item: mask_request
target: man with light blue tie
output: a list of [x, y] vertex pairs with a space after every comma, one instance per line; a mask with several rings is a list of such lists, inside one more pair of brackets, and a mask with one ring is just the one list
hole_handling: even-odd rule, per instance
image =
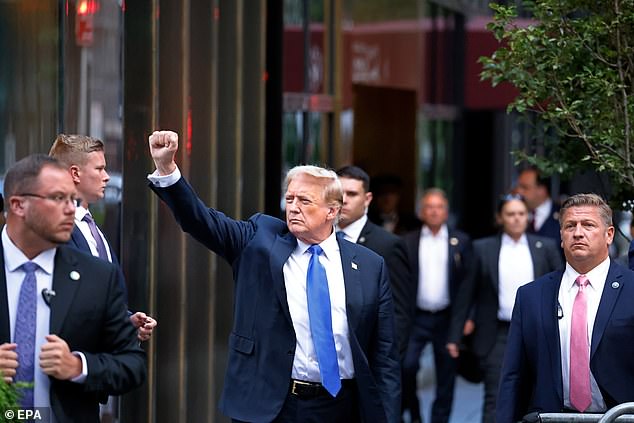
[[22, 389], [21, 408], [39, 407], [42, 419], [54, 423], [97, 422], [99, 414], [98, 399], [110, 394], [121, 394], [139, 386], [146, 377], [145, 354], [134, 337], [135, 331], [127, 316], [123, 292], [116, 267], [111, 264], [84, 254], [64, 245], [70, 238], [75, 210], [76, 190], [67, 170], [54, 159], [44, 155], [33, 155], [20, 160], [9, 169], [5, 177], [4, 189], [7, 202], [7, 221], [2, 231], [0, 246], [0, 371], [5, 382], [24, 382], [30, 385]]
[[228, 365], [220, 406], [221, 411], [237, 422], [341, 422], [398, 422], [400, 418], [400, 374], [398, 354], [394, 337], [393, 307], [387, 270], [383, 259], [368, 249], [336, 237], [334, 229], [343, 200], [342, 185], [333, 171], [314, 166], [298, 166], [289, 171], [286, 178], [286, 222], [263, 214], [256, 214], [246, 221], [238, 221], [204, 205], [180, 173], [175, 161], [179, 137], [172, 131], [160, 131], [149, 136], [149, 148], [157, 170], [149, 176], [151, 189], [169, 206], [183, 230], [229, 262], [233, 266], [235, 295], [233, 331], [230, 335]]

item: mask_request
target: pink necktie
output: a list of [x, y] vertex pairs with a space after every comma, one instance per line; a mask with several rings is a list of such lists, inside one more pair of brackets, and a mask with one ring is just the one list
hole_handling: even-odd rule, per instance
[[570, 384], [569, 389], [570, 401], [573, 407], [583, 413], [591, 404], [590, 372], [589, 363], [589, 349], [587, 325], [587, 301], [584, 289], [589, 282], [588, 278], [584, 275], [579, 275], [575, 282], [580, 287], [574, 301], [572, 315], [570, 341]]

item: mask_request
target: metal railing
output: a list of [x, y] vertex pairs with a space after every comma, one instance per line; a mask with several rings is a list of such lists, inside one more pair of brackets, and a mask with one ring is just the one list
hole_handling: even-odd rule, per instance
[[527, 415], [522, 419], [522, 423], [634, 423], [634, 402], [629, 402], [615, 406], [603, 414], [566, 413], [531, 413]]

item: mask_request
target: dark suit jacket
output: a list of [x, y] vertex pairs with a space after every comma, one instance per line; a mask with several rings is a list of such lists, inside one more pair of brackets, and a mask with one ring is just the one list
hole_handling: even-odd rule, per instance
[[[228, 366], [220, 405], [221, 411], [234, 419], [256, 422], [268, 422], [274, 419], [282, 408], [289, 391], [292, 366], [296, 347], [296, 338], [287, 301], [283, 271], [284, 264], [296, 246], [298, 241], [288, 230], [285, 222], [267, 215], [256, 214], [247, 221], [238, 221], [204, 205], [187, 182], [182, 177], [177, 183], [167, 188], [151, 187], [171, 209], [182, 229], [226, 260], [233, 268], [235, 287], [234, 320], [229, 340]], [[386, 267], [382, 258], [367, 248], [338, 238], [343, 268], [350, 342], [361, 415], [366, 422], [398, 422], [400, 417], [400, 374], [398, 354], [394, 337], [393, 304]]]
[[[448, 229], [448, 268], [449, 290], [451, 305], [455, 299], [465, 275], [466, 264], [471, 254], [472, 247], [470, 237], [466, 234], [458, 230]], [[417, 295], [419, 271], [419, 248], [421, 229], [407, 234], [404, 237], [407, 248], [408, 257], [412, 268], [412, 273], [415, 289], [414, 296], [415, 305]]]
[[[519, 288], [515, 303], [501, 379], [497, 405], [497, 423], [514, 422], [529, 412], [561, 412], [563, 408], [563, 392], [557, 311], [558, 293], [563, 273], [561, 270], [546, 275], [529, 284]], [[611, 262], [594, 324], [591, 343], [590, 366], [608, 408], [621, 403], [634, 401], [634, 308], [631, 303], [634, 296], [634, 273], [615, 262]]]
[[[98, 400], [107, 395], [119, 395], [140, 386], [146, 376], [146, 357], [136, 338], [136, 331], [127, 316], [123, 294], [118, 281], [118, 273], [115, 266], [66, 246], [59, 246], [56, 252], [53, 279], [53, 289], [57, 294], [50, 300], [50, 333], [57, 335], [66, 341], [72, 351], [79, 351], [85, 354], [87, 360], [88, 376], [83, 384], [51, 378], [50, 399], [52, 411], [58, 423], [87, 422], [99, 422]], [[0, 304], [0, 343], [11, 342], [3, 249], [0, 242]], [[73, 280], [69, 275], [74, 271], [80, 275], [80, 280]]]
[[[452, 343], [459, 343], [462, 337], [463, 327], [471, 307], [475, 307], [474, 321], [475, 325], [472, 348], [474, 352], [480, 357], [486, 356], [494, 345], [497, 332], [497, 314], [499, 306], [498, 297], [499, 293], [498, 264], [501, 242], [501, 234], [473, 241], [473, 255], [468, 268], [467, 275], [462, 287], [457, 296], [453, 311], [448, 341]], [[538, 277], [563, 266], [558, 248], [551, 239], [530, 234], [526, 234], [533, 263], [534, 276]]]
[[[562, 257], [563, 259], [563, 251], [561, 248], [561, 239], [559, 217], [560, 206], [553, 202], [551, 211], [548, 217], [544, 222], [538, 231], [534, 232], [537, 235], [549, 238], [553, 240], [560, 249]], [[532, 232], [532, 228], [529, 228], [529, 232]]]
[[[86, 239], [80, 229], [75, 225], [72, 232], [71, 237], [67, 244], [68, 245], [81, 251], [89, 255], [92, 255], [92, 252], [88, 243]], [[123, 290], [125, 295], [124, 299], [127, 305], [128, 300], [127, 295], [127, 287], [124, 276], [122, 271], [117, 257], [109, 243], [108, 244], [109, 251], [112, 259], [112, 263], [116, 266], [120, 274], [118, 280]]]
[[406, 249], [403, 239], [387, 231], [368, 220], [361, 232], [357, 243], [370, 249], [383, 257], [387, 265], [394, 305], [396, 338], [401, 359], [404, 358], [408, 342], [410, 328], [415, 309], [416, 293], [416, 286], [413, 281]]

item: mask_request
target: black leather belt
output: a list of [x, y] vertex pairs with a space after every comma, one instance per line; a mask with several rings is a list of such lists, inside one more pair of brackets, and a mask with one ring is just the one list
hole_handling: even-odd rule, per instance
[[[293, 379], [291, 378], [290, 393], [300, 398], [312, 398], [320, 396], [331, 396], [330, 394], [321, 383], [304, 381]], [[354, 383], [354, 379], [341, 379], [342, 389], [349, 387]]]

